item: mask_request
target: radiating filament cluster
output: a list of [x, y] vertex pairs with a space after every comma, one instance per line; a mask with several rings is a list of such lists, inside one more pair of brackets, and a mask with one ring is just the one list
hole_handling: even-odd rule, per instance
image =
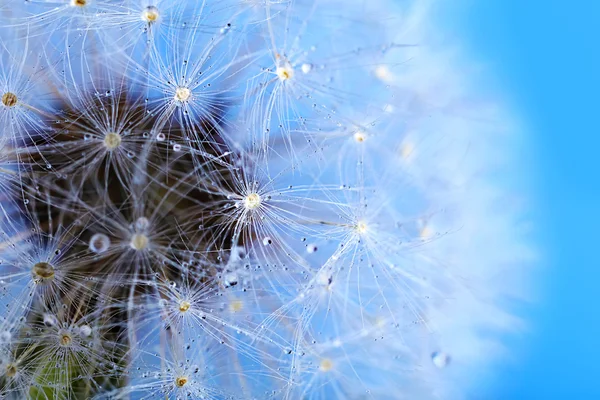
[[457, 399], [467, 392], [459, 376], [478, 364], [494, 348], [491, 333], [509, 327], [511, 319], [501, 305], [511, 303], [490, 283], [509, 278], [524, 264], [517, 249], [524, 245], [509, 229], [513, 214], [506, 202], [491, 196], [490, 184], [481, 180], [488, 162], [487, 130], [480, 121], [493, 121], [463, 87], [438, 70], [454, 66], [420, 31], [424, 13], [420, 2], [317, 0], [271, 1], [225, 0], [132, 1], [120, 0], [31, 0], [0, 8], [0, 399], [315, 399]]

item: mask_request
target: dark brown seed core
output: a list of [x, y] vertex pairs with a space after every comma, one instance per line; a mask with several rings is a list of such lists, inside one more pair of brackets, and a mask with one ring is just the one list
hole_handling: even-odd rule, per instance
[[32, 272], [35, 278], [37, 278], [45, 280], [53, 278], [55, 273], [54, 268], [52, 265], [46, 262], [40, 262], [36, 264], [32, 267]]
[[12, 107], [16, 105], [18, 101], [17, 97], [14, 93], [10, 92], [6, 92], [8, 93], [4, 93], [1, 99], [2, 104], [7, 107]]
[[17, 368], [14, 364], [10, 363], [12, 364], [8, 364], [6, 368], [6, 374], [7, 376], [12, 378], [12, 377], [16, 376], [17, 372], [18, 372]]

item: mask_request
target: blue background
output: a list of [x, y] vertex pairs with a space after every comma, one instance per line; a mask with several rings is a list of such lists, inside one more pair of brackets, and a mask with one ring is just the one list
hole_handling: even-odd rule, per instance
[[502, 368], [494, 399], [600, 399], [600, 264], [597, 259], [600, 247], [600, 78], [600, 1], [516, 0], [465, 0], [451, 25], [454, 33], [467, 41], [468, 56], [484, 61], [493, 72], [497, 85], [503, 88], [509, 100], [527, 123], [532, 135], [527, 151], [534, 176], [536, 203], [535, 215], [543, 256], [540, 268], [542, 288], [539, 299], [531, 308], [533, 331], [515, 341], [514, 352], [521, 356], [521, 361]]

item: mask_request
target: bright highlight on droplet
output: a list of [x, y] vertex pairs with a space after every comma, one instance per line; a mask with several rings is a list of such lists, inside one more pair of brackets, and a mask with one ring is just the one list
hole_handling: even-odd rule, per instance
[[189, 100], [191, 96], [191, 91], [189, 88], [185, 87], [178, 87], [175, 92], [174, 100], [181, 102], [185, 102]]
[[261, 198], [259, 194], [255, 193], [252, 193], [247, 196], [246, 196], [244, 200], [244, 204], [245, 208], [250, 209], [255, 209], [259, 207], [261, 203]]
[[7, 92], [2, 95], [1, 101], [4, 106], [8, 107], [12, 107], [16, 105], [18, 101], [17, 95], [11, 92]]
[[432, 361], [434, 365], [438, 368], [445, 368], [450, 362], [450, 357], [448, 354], [441, 352], [434, 352], [431, 357], [432, 357]]
[[107, 134], [106, 133], [104, 140], [104, 146], [109, 150], [113, 150], [117, 148], [121, 143], [122, 139], [120, 135], [116, 133], [112, 132]]
[[80, 334], [84, 337], [89, 337], [92, 333], [92, 328], [88, 325], [82, 325], [79, 329]]
[[104, 252], [109, 249], [110, 243], [110, 239], [105, 234], [97, 233], [92, 236], [89, 243], [89, 249], [93, 252], [99, 254]]

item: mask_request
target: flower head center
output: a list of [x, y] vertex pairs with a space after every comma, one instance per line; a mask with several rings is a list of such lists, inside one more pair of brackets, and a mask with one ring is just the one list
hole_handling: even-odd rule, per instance
[[40, 262], [35, 264], [32, 268], [32, 273], [35, 279], [40, 281], [53, 279], [55, 272], [54, 267], [50, 264], [46, 262]]
[[157, 21], [160, 15], [157, 7], [153, 6], [149, 6], [144, 9], [144, 10], [141, 15], [142, 20], [148, 23], [152, 23]]
[[261, 204], [262, 198], [261, 200], [261, 196], [257, 193], [252, 193], [248, 195], [247, 195], [244, 200], [244, 204], [245, 208], [250, 209], [254, 209], [258, 208]]
[[189, 88], [185, 87], [178, 87], [175, 92], [175, 94], [174, 99], [180, 102], [185, 102], [189, 100], [191, 96], [191, 91]]
[[7, 92], [2, 95], [1, 101], [4, 106], [8, 107], [12, 107], [16, 105], [18, 101], [17, 95], [11, 92]]
[[106, 134], [104, 140], [104, 146], [109, 150], [113, 150], [117, 148], [121, 143], [122, 139], [120, 135], [114, 132], [109, 132], [111, 133]]
[[63, 332], [59, 334], [59, 342], [61, 346], [66, 346], [64, 347], [71, 345], [73, 339], [72, 338], [71, 334], [67, 332]]
[[183, 376], [179, 377], [178, 376], [175, 380], [175, 384], [177, 387], [181, 387], [185, 386], [188, 382], [188, 378]]
[[142, 250], [146, 248], [149, 242], [149, 240], [147, 236], [143, 234], [136, 233], [131, 237], [130, 246], [133, 249], [138, 251]]
[[191, 305], [188, 301], [184, 300], [179, 303], [179, 311], [183, 313], [184, 312], [186, 312], [190, 309]]
[[327, 359], [324, 359], [320, 362], [319, 369], [324, 372], [326, 372], [330, 371], [333, 367], [333, 362], [331, 359], [325, 358]]

